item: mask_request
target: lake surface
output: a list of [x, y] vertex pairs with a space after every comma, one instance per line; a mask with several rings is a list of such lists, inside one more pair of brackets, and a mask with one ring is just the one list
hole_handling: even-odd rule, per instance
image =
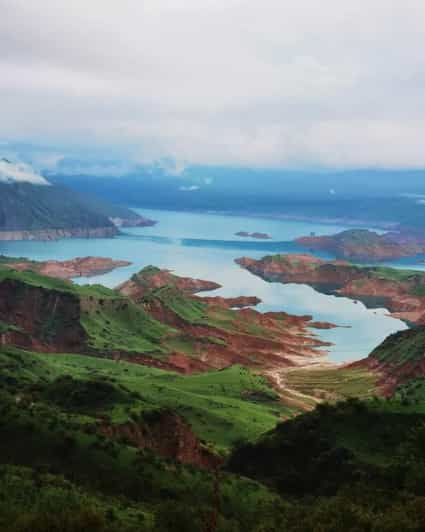
[[[90, 255], [102, 256], [131, 261], [132, 265], [101, 276], [77, 279], [78, 284], [99, 282], [111, 288], [124, 281], [143, 267], [150, 264], [173, 270], [176, 274], [207, 279], [220, 283], [223, 288], [207, 294], [224, 296], [255, 295], [262, 299], [262, 303], [256, 308], [261, 311], [285, 311], [293, 314], [312, 315], [316, 321], [326, 321], [351, 328], [338, 328], [316, 332], [319, 337], [334, 344], [330, 349], [329, 359], [338, 362], [350, 361], [363, 358], [387, 336], [393, 332], [407, 328], [403, 322], [388, 316], [385, 309], [368, 309], [360, 302], [356, 303], [348, 298], [323, 295], [306, 285], [268, 283], [244, 270], [234, 263], [234, 259], [243, 256], [258, 258], [271, 253], [306, 252], [290, 240], [313, 233], [319, 235], [335, 233], [348, 228], [343, 226], [303, 222], [274, 220], [234, 216], [151, 210], [144, 209], [139, 212], [159, 222], [153, 227], [124, 229], [125, 233], [113, 239], [67, 239], [50, 242], [27, 241], [19, 242], [0, 242], [0, 253], [12, 256], [23, 256], [37, 260], [55, 259], [61, 260]], [[260, 232], [269, 234], [273, 239], [260, 241], [234, 236], [237, 231]], [[396, 267], [425, 269], [425, 265], [418, 265], [411, 260], [392, 263]], [[322, 257], [329, 258], [333, 256], [321, 253]]]

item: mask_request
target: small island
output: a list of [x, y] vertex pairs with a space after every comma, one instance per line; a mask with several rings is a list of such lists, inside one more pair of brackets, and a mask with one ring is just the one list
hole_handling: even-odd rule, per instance
[[234, 234], [237, 236], [245, 238], [260, 239], [264, 240], [273, 238], [268, 234], [266, 233], [256, 232], [252, 232], [252, 233], [245, 231], [240, 231]]

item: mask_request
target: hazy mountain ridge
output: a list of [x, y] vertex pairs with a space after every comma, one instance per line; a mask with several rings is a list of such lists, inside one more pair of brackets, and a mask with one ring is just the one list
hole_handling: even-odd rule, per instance
[[111, 237], [118, 233], [116, 226], [145, 225], [152, 225], [154, 222], [143, 217], [124, 207], [117, 206], [85, 194], [81, 194], [64, 186], [51, 184], [41, 176], [32, 171], [29, 165], [13, 164], [4, 158], [0, 163], [0, 240], [40, 239], [45, 240], [67, 237]]

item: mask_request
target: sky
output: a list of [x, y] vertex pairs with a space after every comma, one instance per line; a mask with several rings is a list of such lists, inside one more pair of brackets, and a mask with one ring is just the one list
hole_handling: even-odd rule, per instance
[[150, 163], [161, 160], [172, 161], [176, 170], [190, 164], [291, 168], [296, 167], [350, 168], [363, 167], [408, 168], [425, 167], [425, 1], [419, 0], [123, 0], [0, 0], [0, 152], [16, 141], [56, 147], [35, 153], [41, 166], [53, 168], [69, 149], [118, 154], [118, 158], [136, 163]]

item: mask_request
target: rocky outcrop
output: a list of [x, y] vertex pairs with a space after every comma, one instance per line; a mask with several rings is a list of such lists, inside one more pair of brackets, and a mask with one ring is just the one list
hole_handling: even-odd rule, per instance
[[329, 252], [340, 258], [351, 260], [366, 261], [381, 261], [395, 259], [417, 255], [425, 252], [425, 237], [415, 232], [410, 232], [406, 230], [401, 232], [391, 232], [381, 235], [365, 229], [355, 229], [346, 231], [330, 236], [313, 236], [303, 237], [296, 239], [297, 243], [311, 250], [320, 250]]
[[60, 229], [19, 230], [0, 230], [0, 241], [38, 240], [45, 241], [58, 240], [64, 238], [109, 238], [118, 234], [118, 231], [115, 226], [111, 225], [106, 227], [86, 228]]
[[188, 423], [180, 416], [170, 411], [156, 411], [145, 415], [145, 419], [140, 422], [129, 422], [117, 425], [103, 423], [100, 427], [101, 433], [111, 438], [118, 438], [126, 441], [130, 444], [141, 449], [150, 449], [161, 456], [175, 460], [185, 464], [191, 464], [202, 468], [215, 469], [222, 463], [222, 459], [204, 446], [197, 437]]
[[185, 277], [176, 276], [168, 270], [162, 270], [152, 266], [148, 266], [142, 270], [137, 274], [133, 275], [130, 280], [123, 283], [117, 289], [120, 293], [129, 297], [135, 301], [138, 301], [156, 289], [167, 286], [172, 286], [187, 294], [191, 294], [206, 291], [216, 290], [222, 286], [215, 282]]
[[43, 275], [63, 279], [70, 279], [80, 277], [87, 277], [99, 275], [109, 272], [117, 268], [128, 266], [131, 262], [101, 257], [78, 257], [74, 259], [62, 261], [51, 260], [38, 262], [18, 259], [14, 260], [10, 259], [3, 263], [4, 266], [21, 271], [26, 271], [30, 270]]
[[28, 284], [12, 279], [5, 279], [0, 284], [0, 321], [13, 324], [20, 331], [8, 331], [8, 337], [3, 338], [3, 342], [9, 342], [20, 347], [31, 348], [38, 351], [55, 352], [83, 352], [87, 338], [86, 332], [80, 323], [80, 301], [73, 293], [62, 292]]

